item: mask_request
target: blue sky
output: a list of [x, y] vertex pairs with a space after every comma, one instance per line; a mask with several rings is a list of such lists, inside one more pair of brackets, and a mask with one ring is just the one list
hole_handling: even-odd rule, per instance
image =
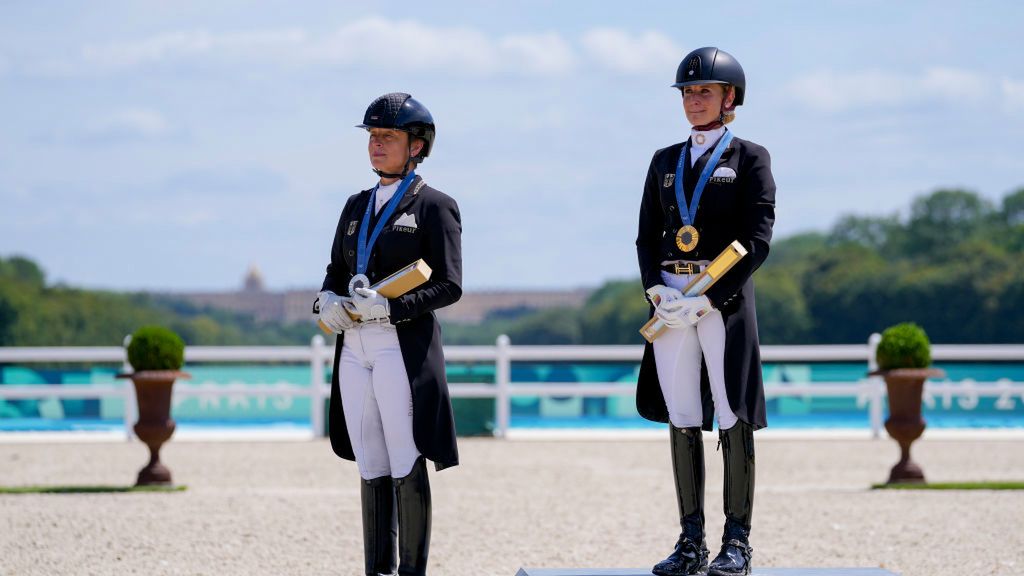
[[250, 264], [258, 265], [271, 288], [319, 286], [340, 209], [349, 195], [372, 185], [363, 132], [354, 128], [372, 98], [389, 91], [408, 91], [430, 108], [439, 128], [434, 152], [419, 171], [429, 183], [458, 199], [463, 213], [466, 288], [591, 286], [636, 275], [634, 240], [642, 184], [652, 151], [683, 139], [688, 130], [677, 91], [669, 88], [678, 62], [692, 48], [714, 44], [734, 54], [746, 69], [747, 99], [731, 129], [739, 136], [763, 144], [771, 151], [778, 190], [776, 236], [828, 228], [841, 214], [886, 214], [907, 209], [912, 198], [940, 187], [967, 187], [995, 201], [1024, 184], [1019, 160], [1024, 154], [1024, 44], [1018, 30], [1024, 11], [1018, 2], [626, 2], [123, 2], [0, 3], [0, 255], [24, 254], [43, 264], [50, 279], [84, 287], [169, 290], [234, 288]]

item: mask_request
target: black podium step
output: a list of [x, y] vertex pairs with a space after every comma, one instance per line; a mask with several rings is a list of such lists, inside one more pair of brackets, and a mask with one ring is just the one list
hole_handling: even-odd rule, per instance
[[[896, 573], [878, 568], [755, 568], [751, 576], [897, 576]], [[650, 569], [629, 568], [520, 568], [515, 576], [651, 576]]]

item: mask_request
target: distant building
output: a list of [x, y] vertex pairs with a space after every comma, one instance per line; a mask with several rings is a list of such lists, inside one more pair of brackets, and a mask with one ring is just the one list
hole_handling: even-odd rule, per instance
[[[244, 276], [241, 289], [237, 291], [178, 293], [168, 295], [202, 306], [218, 308], [249, 315], [262, 322], [278, 322], [289, 323], [316, 320], [311, 308], [318, 292], [315, 288], [280, 291], [267, 291], [263, 277], [257, 266], [252, 265]], [[565, 290], [494, 290], [464, 292], [458, 303], [437, 311], [438, 318], [446, 322], [468, 324], [476, 324], [495, 314], [515, 315], [532, 310], [552, 308], [579, 308], [593, 290], [580, 288]]]
[[592, 291], [591, 289], [572, 289], [568, 290], [494, 290], [474, 292], [465, 292], [456, 304], [436, 311], [439, 320], [456, 323], [476, 324], [481, 322], [491, 315], [504, 313], [510, 315], [531, 310], [554, 308], [562, 308], [575, 309], [580, 307]]
[[305, 289], [289, 290], [282, 293], [283, 301], [284, 299], [282, 321], [289, 323], [307, 320], [311, 322], [316, 322], [316, 317], [312, 311], [314, 301], [316, 300], [319, 289], [314, 289]]

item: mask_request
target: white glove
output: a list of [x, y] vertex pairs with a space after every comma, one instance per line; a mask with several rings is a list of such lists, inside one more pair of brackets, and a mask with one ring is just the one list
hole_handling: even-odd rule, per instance
[[668, 287], [664, 285], [655, 285], [648, 289], [646, 293], [651, 302], [656, 306], [684, 298], [679, 290], [674, 288]]
[[660, 303], [655, 309], [655, 315], [659, 318], [670, 328], [682, 328], [690, 325], [687, 321], [685, 315], [686, 311], [685, 302], [686, 298], [680, 298], [672, 301]]
[[705, 295], [694, 297], [684, 297], [682, 301], [683, 307], [682, 306], [683, 317], [687, 323], [694, 326], [703, 318], [714, 309], [709, 299]]
[[360, 287], [355, 289], [355, 294], [348, 304], [348, 308], [360, 317], [361, 322], [366, 322], [388, 320], [390, 312], [388, 298], [379, 295], [375, 290]]
[[340, 333], [355, 327], [356, 323], [345, 310], [346, 301], [352, 300], [351, 298], [339, 296], [331, 291], [324, 291], [319, 294], [319, 303], [320, 309], [319, 318], [321, 322], [335, 333]]

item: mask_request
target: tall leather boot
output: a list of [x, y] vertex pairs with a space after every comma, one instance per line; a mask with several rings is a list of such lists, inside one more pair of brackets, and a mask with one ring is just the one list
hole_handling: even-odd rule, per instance
[[408, 476], [395, 479], [398, 510], [399, 540], [399, 564], [398, 575], [403, 576], [422, 576], [426, 574], [431, 527], [431, 496], [425, 458], [419, 457]]
[[666, 559], [658, 563], [652, 570], [653, 574], [660, 576], [686, 576], [703, 575], [708, 567], [708, 552], [704, 537], [704, 485], [705, 479], [702, 434], [700, 427], [680, 428], [670, 425], [671, 430], [670, 435], [675, 484], [681, 529], [681, 533], [674, 550]]
[[396, 554], [397, 520], [395, 505], [395, 492], [392, 478], [388, 475], [370, 480], [361, 480], [361, 498], [365, 567], [366, 576], [394, 575], [397, 562]]
[[751, 527], [755, 472], [753, 429], [749, 424], [739, 420], [732, 428], [720, 432], [724, 463], [724, 508], [726, 519], [721, 551], [711, 563], [709, 569], [709, 576], [745, 576], [750, 574], [751, 568], [752, 549], [749, 544], [749, 534]]

